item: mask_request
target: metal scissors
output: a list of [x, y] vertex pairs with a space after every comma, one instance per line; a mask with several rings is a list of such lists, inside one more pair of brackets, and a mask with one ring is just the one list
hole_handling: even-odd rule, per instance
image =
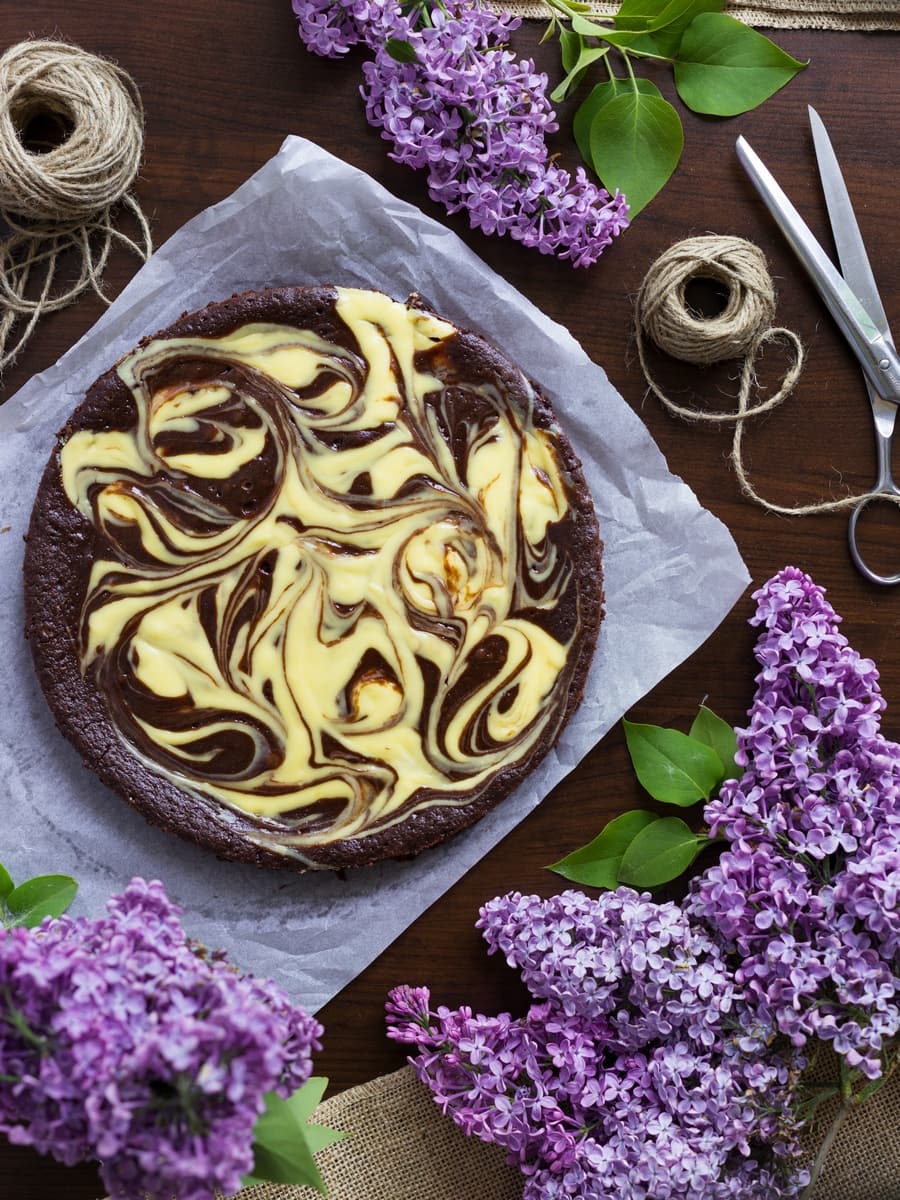
[[818, 168], [841, 270], [839, 273], [782, 189], [744, 138], [738, 137], [736, 147], [738, 158], [823, 299], [862, 366], [874, 421], [877, 456], [877, 478], [872, 488], [852, 510], [848, 532], [850, 554], [859, 571], [871, 582], [887, 585], [900, 584], [900, 572], [886, 577], [872, 570], [863, 560], [857, 541], [857, 524], [862, 513], [873, 500], [900, 496], [900, 490], [892, 475], [891, 451], [900, 396], [900, 362], [845, 183], [824, 124], [813, 108], [808, 108]]

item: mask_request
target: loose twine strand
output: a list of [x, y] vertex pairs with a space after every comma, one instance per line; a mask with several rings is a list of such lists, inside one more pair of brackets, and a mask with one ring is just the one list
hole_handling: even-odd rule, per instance
[[[139, 170], [143, 147], [143, 107], [135, 82], [118, 66], [68, 43], [34, 40], [13, 45], [0, 58], [0, 219], [9, 234], [0, 245], [0, 372], [18, 356], [43, 314], [62, 309], [90, 287], [107, 304], [101, 281], [112, 247], [119, 243], [145, 261], [153, 251], [147, 218], [129, 189]], [[40, 117], [57, 126], [69, 136], [43, 153], [29, 148], [23, 140], [30, 124]], [[76, 280], [55, 288], [60, 257], [70, 249], [78, 254], [79, 270]], [[115, 227], [112, 212], [119, 203], [131, 211], [138, 225], [138, 241]], [[25, 321], [13, 345], [9, 345], [13, 328], [20, 319]]]
[[[748, 477], [743, 455], [745, 427], [749, 419], [778, 408], [793, 391], [803, 368], [805, 352], [800, 338], [790, 329], [771, 325], [776, 311], [776, 294], [765, 256], [756, 245], [738, 237], [709, 235], [685, 239], [669, 248], [650, 267], [641, 285], [635, 304], [635, 334], [638, 357], [648, 386], [670, 413], [686, 421], [734, 425], [730, 459], [744, 495], [765, 509], [783, 515], [799, 516], [853, 509], [868, 493], [809, 504], [786, 506], [772, 502], [758, 493]], [[732, 359], [743, 359], [735, 411], [709, 411], [686, 407], [673, 401], [654, 380], [648, 364], [647, 338], [672, 357], [701, 367]], [[781, 341], [791, 349], [791, 362], [777, 390], [769, 398], [750, 403], [756, 380], [756, 363], [766, 344]], [[728, 296], [720, 314], [707, 319], [691, 310], [686, 299], [686, 288], [692, 281], [711, 280], [723, 285]]]

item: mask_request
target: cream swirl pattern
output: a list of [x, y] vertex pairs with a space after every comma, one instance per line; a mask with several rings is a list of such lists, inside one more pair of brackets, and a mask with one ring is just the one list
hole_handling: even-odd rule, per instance
[[566, 544], [571, 491], [555, 431], [534, 421], [534, 391], [519, 373], [468, 376], [456, 328], [422, 308], [369, 291], [336, 288], [329, 337], [311, 327], [255, 319], [219, 336], [163, 336], [145, 343], [117, 365], [135, 414], [129, 427], [76, 428], [58, 455], [62, 490], [101, 545], [86, 579], [77, 632], [81, 674], [102, 693], [116, 732], [147, 769], [187, 795], [204, 799], [225, 825], [251, 818], [250, 842], [312, 866], [315, 848], [370, 837], [429, 809], [468, 804], [501, 773], [521, 766], [552, 742], [566, 713], [582, 604]]

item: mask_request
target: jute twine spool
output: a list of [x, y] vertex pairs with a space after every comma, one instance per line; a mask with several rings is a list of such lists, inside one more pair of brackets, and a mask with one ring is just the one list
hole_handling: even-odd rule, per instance
[[[0, 251], [0, 371], [15, 358], [32, 333], [42, 314], [65, 307], [90, 287], [107, 303], [100, 280], [114, 243], [122, 244], [145, 260], [153, 250], [146, 217], [129, 190], [137, 174], [143, 150], [143, 108], [135, 83], [116, 65], [68, 43], [33, 40], [12, 46], [0, 58], [0, 221], [7, 227]], [[57, 128], [62, 136], [44, 152], [28, 144], [29, 128], [36, 120]], [[133, 213], [138, 227], [138, 241], [114, 227], [113, 208], [121, 203]], [[78, 277], [55, 289], [60, 257], [68, 250], [77, 252]], [[13, 327], [20, 318], [26, 322], [13, 346], [8, 345]]]
[[[793, 391], [802, 370], [805, 354], [800, 338], [790, 329], [772, 326], [777, 306], [774, 286], [765, 256], [754, 244], [737, 237], [708, 235], [690, 238], [673, 245], [652, 264], [642, 283], [635, 303], [635, 335], [639, 361], [650, 389], [670, 413], [690, 421], [735, 425], [730, 458], [744, 495], [768, 510], [785, 515], [804, 515], [852, 509], [862, 497], [857, 495], [807, 505], [783, 506], [763, 498], [750, 483], [743, 460], [743, 437], [747, 419], [769, 412], [781, 405]], [[653, 378], [648, 363], [646, 338], [675, 359], [703, 367], [729, 360], [742, 360], [736, 411], [709, 411], [680, 405], [667, 396]], [[756, 377], [756, 363], [766, 344], [778, 341], [788, 344], [792, 359], [778, 389], [768, 399], [750, 403]], [[690, 309], [686, 296], [687, 287], [694, 281], [711, 281], [722, 286], [727, 296], [720, 314], [707, 318]]]
[[[776, 306], [773, 284], [764, 255], [755, 245], [739, 238], [706, 236], [687, 239], [670, 248], [656, 261], [644, 281], [639, 298], [642, 325], [656, 344], [676, 359], [703, 366], [733, 358], [743, 358], [752, 353], [760, 334], [771, 326]], [[699, 278], [723, 284], [726, 294], [726, 303], [718, 316], [707, 318], [691, 311], [686, 299], [686, 287]]]

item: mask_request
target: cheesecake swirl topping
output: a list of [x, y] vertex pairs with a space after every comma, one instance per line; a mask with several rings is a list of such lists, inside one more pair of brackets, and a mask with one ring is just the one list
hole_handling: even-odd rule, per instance
[[454, 327], [425, 311], [371, 292], [337, 288], [331, 320], [340, 337], [286, 324], [251, 323], [218, 337], [163, 338], [148, 342], [120, 363], [119, 374], [133, 395], [135, 418], [131, 428], [79, 430], [61, 448], [62, 481], [69, 499], [91, 523], [102, 550], [91, 565], [79, 626], [82, 671], [97, 680], [118, 733], [145, 765], [183, 791], [215, 801], [221, 821], [252, 819], [259, 844], [301, 858], [305, 848], [382, 831], [421, 808], [469, 802], [500, 771], [520, 763], [555, 732], [566, 706], [570, 646], [578, 631], [578, 605], [565, 536], [569, 500], [553, 433], [534, 424], [530, 385], [519, 375], [509, 387], [466, 369]]

